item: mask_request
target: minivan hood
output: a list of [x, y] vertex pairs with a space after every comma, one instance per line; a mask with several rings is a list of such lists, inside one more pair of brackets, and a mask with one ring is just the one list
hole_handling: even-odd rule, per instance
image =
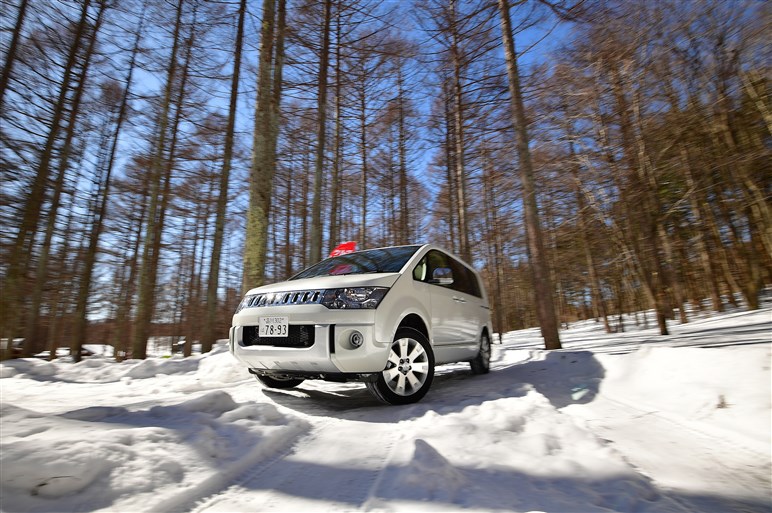
[[359, 274], [328, 276], [324, 276], [280, 282], [252, 289], [247, 292], [248, 295], [277, 292], [284, 292], [333, 289], [341, 288], [360, 287], [371, 287], [375, 286], [390, 287], [396, 282], [400, 275], [399, 273], [373, 273], [371, 274]]

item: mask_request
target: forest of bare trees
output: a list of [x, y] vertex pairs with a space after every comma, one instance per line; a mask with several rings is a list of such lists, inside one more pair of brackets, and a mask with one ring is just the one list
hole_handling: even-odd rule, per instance
[[441, 244], [473, 264], [486, 280], [496, 332], [541, 325], [546, 347], [559, 348], [559, 325], [593, 317], [610, 331], [624, 330], [621, 314], [653, 309], [660, 334], [667, 335], [668, 322], [688, 322], [688, 309], [720, 310], [739, 303], [758, 309], [764, 287], [772, 282], [772, 104], [770, 89], [769, 3], [756, 1], [434, 0], [7, 0], [0, 8], [2, 56], [0, 83], [0, 335], [3, 358], [70, 346], [75, 356], [86, 343], [112, 344], [118, 358], [145, 358], [149, 341], [161, 337], [186, 356], [197, 343], [206, 351], [227, 334], [230, 318], [244, 290], [291, 276], [344, 241], [358, 241], [360, 248], [427, 242]]

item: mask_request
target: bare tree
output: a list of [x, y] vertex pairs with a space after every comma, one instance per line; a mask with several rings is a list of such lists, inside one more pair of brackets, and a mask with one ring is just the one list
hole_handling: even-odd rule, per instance
[[525, 219], [529, 256], [533, 272], [533, 284], [536, 297], [536, 308], [542, 335], [547, 349], [560, 349], [561, 345], [558, 332], [557, 320], [553, 300], [554, 292], [550, 276], [539, 217], [529, 145], [526, 117], [517, 62], [517, 58], [511, 24], [508, 0], [499, 0], [502, 38], [506, 58], [513, 123], [515, 129], [523, 196]]
[[313, 191], [310, 251], [309, 256], [311, 263], [320, 262], [323, 236], [321, 215], [323, 175], [327, 124], [326, 110], [327, 106], [327, 87], [329, 63], [331, 31], [332, 5], [332, 0], [324, 0], [324, 10], [321, 34], [322, 42], [319, 64], [317, 103], [318, 117], [317, 146], [314, 170], [314, 187]]
[[[263, 284], [265, 275], [267, 244], [276, 161], [275, 149], [278, 132], [278, 111], [281, 94], [281, 76], [283, 60], [284, 18], [284, 0], [264, 0], [261, 36], [253, 144], [250, 172], [250, 203], [247, 215], [247, 228], [243, 263], [244, 267], [242, 286], [244, 290]], [[277, 21], [277, 3], [279, 15]]]
[[[3, 327], [0, 331], [10, 339], [19, 333], [19, 326], [23, 281], [30, 263], [26, 256], [31, 254], [31, 250], [34, 245], [43, 204], [46, 199], [46, 186], [51, 178], [52, 168], [56, 157], [55, 152], [56, 146], [62, 139], [63, 122], [69, 113], [70, 91], [77, 78], [77, 69], [88, 32], [90, 0], [83, 3], [78, 22], [72, 35], [62, 78], [58, 86], [58, 96], [53, 106], [53, 113], [47, 128], [47, 135], [35, 168], [34, 178], [20, 215], [21, 221], [8, 257], [7, 270], [4, 278], [2, 295], [3, 309], [6, 313], [2, 318]], [[30, 354], [32, 341], [25, 343], [25, 354]], [[55, 212], [51, 212], [51, 217], [55, 216]]]
[[219, 189], [217, 201], [213, 245], [208, 277], [206, 299], [206, 314], [202, 337], [202, 352], [209, 352], [216, 338], [215, 327], [218, 308], [218, 294], [221, 258], [226, 217], [230, 174], [233, 156], [235, 126], [244, 34], [244, 22], [247, 8], [246, 0], [241, 0], [238, 9], [236, 35], [233, 54], [234, 62], [230, 90], [230, 96], [223, 154], [222, 169], [220, 174]]
[[[145, 359], [147, 350], [147, 343], [154, 314], [156, 301], [155, 297], [161, 248], [161, 240], [165, 218], [170, 199], [171, 180], [180, 120], [182, 113], [181, 103], [174, 109], [174, 95], [181, 102], [189, 75], [190, 56], [195, 30], [195, 7], [190, 36], [186, 46], [182, 39], [182, 22], [185, 0], [178, 0], [175, 12], [175, 21], [172, 38], [173, 42], [167, 69], [166, 80], [163, 98], [159, 108], [157, 134], [154, 144], [154, 151], [150, 164], [150, 202], [143, 240], [143, 251], [139, 274], [139, 282], [135, 331], [133, 335], [132, 350], [132, 358]], [[179, 69], [178, 55], [181, 45], [186, 51], [183, 66]]]
[[27, 10], [28, 0], [20, 0], [13, 31], [0, 77], [0, 114], [2, 114], [6, 91], [12, 72], [13, 67], [17, 58], [17, 50]]
[[[97, 200], [94, 204], [94, 218], [88, 239], [88, 243], [82, 265], [82, 274], [79, 284], [75, 323], [70, 353], [76, 361], [80, 360], [82, 346], [86, 339], [88, 297], [92, 287], [92, 278], [97, 256], [99, 241], [102, 236], [119, 142], [123, 126], [128, 114], [130, 93], [144, 21], [144, 14], [140, 19], [136, 32], [133, 46], [127, 66], [127, 75], [122, 87], [116, 91], [117, 86], [110, 83], [106, 84], [104, 90], [104, 98], [110, 112], [114, 114], [114, 126], [106, 156], [101, 167], [103, 174], [99, 183]], [[118, 105], [109, 105], [110, 100], [118, 100]]]

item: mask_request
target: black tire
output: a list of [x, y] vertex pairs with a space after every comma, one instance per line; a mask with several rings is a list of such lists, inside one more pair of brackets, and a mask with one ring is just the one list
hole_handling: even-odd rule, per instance
[[274, 377], [262, 375], [255, 375], [256, 378], [265, 386], [269, 388], [282, 389], [288, 389], [293, 388], [301, 384], [305, 380], [301, 378], [283, 377]]
[[376, 398], [385, 403], [393, 405], [411, 404], [420, 400], [428, 391], [432, 384], [434, 373], [434, 355], [428, 339], [420, 332], [412, 328], [403, 327], [398, 329], [391, 347], [386, 368], [378, 375], [376, 380], [366, 383], [367, 388]]
[[485, 333], [482, 333], [480, 340], [480, 348], [477, 356], [472, 360], [470, 362], [472, 373], [477, 375], [482, 374], [487, 374], [490, 370], [491, 345], [489, 336]]

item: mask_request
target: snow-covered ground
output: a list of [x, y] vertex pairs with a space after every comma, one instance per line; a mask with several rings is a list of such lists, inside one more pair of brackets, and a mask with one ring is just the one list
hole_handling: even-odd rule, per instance
[[491, 374], [473, 377], [465, 364], [440, 367], [432, 389], [420, 404], [402, 407], [381, 406], [360, 385], [307, 382], [291, 392], [265, 390], [220, 346], [211, 355], [117, 363], [94, 357], [78, 363], [19, 360], [0, 364], [0, 509], [7, 512], [142, 511], [172, 512], [354, 511], [661, 512], [772, 512], [770, 374], [772, 339], [772, 305], [756, 312], [735, 311], [671, 326], [672, 336], [659, 337], [653, 327], [608, 336], [595, 321], [578, 323], [561, 333], [565, 350], [544, 352], [537, 329], [510, 333], [495, 348]]

